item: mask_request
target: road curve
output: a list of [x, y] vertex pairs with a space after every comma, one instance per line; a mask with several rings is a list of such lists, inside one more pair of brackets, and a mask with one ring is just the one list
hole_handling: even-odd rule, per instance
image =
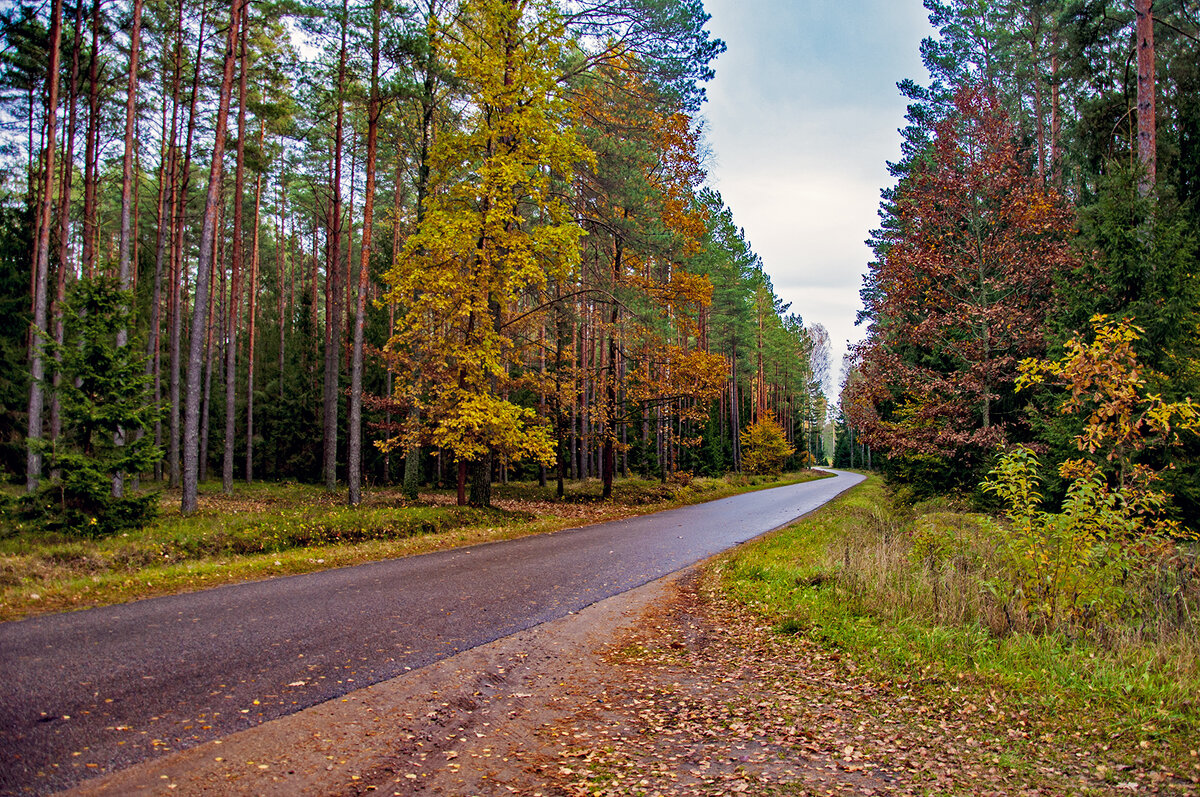
[[864, 478], [836, 470], [835, 477], [752, 493], [625, 520], [443, 552], [0, 624], [0, 794], [49, 793], [164, 752], [181, 749], [283, 716], [577, 610], [687, 566], [782, 525], [822, 505]]

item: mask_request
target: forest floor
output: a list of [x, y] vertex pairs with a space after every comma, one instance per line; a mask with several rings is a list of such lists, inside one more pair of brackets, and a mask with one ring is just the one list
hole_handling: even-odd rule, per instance
[[595, 604], [585, 610], [283, 719], [82, 785], [77, 794], [255, 794], [528, 795], [539, 797], [618, 795], [1200, 794], [1200, 740], [1194, 732], [1195, 706], [1173, 737], [1142, 722], [1121, 726], [1104, 701], [1065, 711], [1073, 699], [1052, 683], [1059, 704], [1040, 694], [1009, 688], [985, 669], [933, 661], [898, 669], [870, 651], [835, 642], [818, 628], [780, 624], [771, 606], [735, 597], [748, 560], [804, 524], [685, 572]]

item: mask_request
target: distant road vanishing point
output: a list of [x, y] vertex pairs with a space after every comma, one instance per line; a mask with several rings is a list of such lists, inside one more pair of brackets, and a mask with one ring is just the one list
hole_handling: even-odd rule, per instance
[[182, 749], [281, 717], [575, 611], [678, 570], [783, 525], [815, 509], [862, 480], [858, 474], [836, 471], [832, 477], [609, 523], [442, 552], [0, 624], [0, 794], [47, 794], [169, 751]]

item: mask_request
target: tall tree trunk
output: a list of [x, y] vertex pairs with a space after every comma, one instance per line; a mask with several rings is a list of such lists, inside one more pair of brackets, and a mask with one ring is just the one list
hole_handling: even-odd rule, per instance
[[1137, 77], [1137, 115], [1138, 153], [1143, 171], [1138, 190], [1142, 196], [1148, 195], [1156, 183], [1156, 102], [1155, 53], [1152, 6], [1154, 0], [1135, 0], [1138, 72]]
[[[168, 451], [169, 465], [169, 486], [175, 487], [181, 484], [182, 404], [181, 400], [182, 342], [186, 292], [184, 288], [187, 271], [184, 265], [185, 218], [188, 202], [193, 142], [196, 123], [196, 109], [204, 41], [206, 16], [202, 11], [197, 38], [197, 51], [188, 109], [188, 121], [182, 166], [180, 170], [172, 204], [174, 231], [172, 238], [171, 291], [171, 305], [173, 309], [170, 337], [170, 367], [169, 388], [171, 408]], [[179, 0], [178, 12], [182, 21], [185, 0]]]
[[732, 346], [730, 392], [730, 427], [734, 465], [735, 472], [741, 472], [740, 416], [739, 403], [739, 395], [737, 377], [737, 351], [736, 346]]
[[[564, 333], [566, 326], [563, 318], [564, 312], [559, 301], [555, 303], [555, 380], [554, 409], [557, 459], [556, 466], [556, 496], [560, 501], [565, 495], [565, 473], [567, 453], [565, 444], [564, 419], [562, 408], [562, 372], [565, 346]], [[560, 289], [556, 287], [556, 294], [560, 293]]]
[[1032, 67], [1033, 105], [1037, 148], [1037, 163], [1039, 180], [1044, 182], [1047, 177], [1046, 129], [1044, 114], [1044, 89], [1042, 77], [1042, 42], [1043, 12], [1039, 9], [1028, 9], [1026, 20], [1029, 26], [1030, 59]]
[[232, 85], [241, 8], [246, 0], [232, 0], [222, 79], [218, 104], [214, 144], [199, 249], [196, 289], [189, 349], [184, 427], [183, 487], [180, 512], [190, 514], [196, 510], [198, 502], [200, 400], [203, 359], [203, 346], [207, 325], [209, 268], [213, 260], [217, 214], [221, 201], [224, 143]]
[[372, 18], [371, 83], [367, 115], [367, 148], [363, 205], [363, 227], [354, 330], [349, 407], [349, 461], [348, 466], [349, 504], [356, 507], [362, 500], [362, 396], [364, 329], [366, 310], [366, 297], [368, 290], [375, 186], [378, 127], [380, 112], [379, 83], [380, 18], [382, 11], [382, 0], [374, 0]]
[[[260, 172], [256, 177], [251, 254], [251, 262], [248, 295], [247, 374], [245, 479], [248, 485], [253, 481], [253, 459], [254, 407], [256, 331], [257, 289], [257, 280], [260, 257], [260, 218], [263, 176]], [[262, 149], [265, 135], [265, 123], [260, 123], [259, 148]]]
[[[544, 421], [547, 417], [547, 397], [545, 387], [546, 363], [546, 328], [544, 322], [539, 324], [538, 337], [539, 369], [538, 374], [539, 378], [538, 401], [538, 418]], [[547, 478], [548, 474], [547, 467], [544, 463], [539, 463], [539, 487], [543, 488], [547, 487]]]
[[[124, 146], [122, 169], [119, 262], [118, 279], [122, 290], [132, 290], [133, 284], [133, 175], [135, 140], [135, 125], [137, 110], [138, 68], [143, 0], [134, 0], [131, 30], [131, 44], [125, 113]], [[116, 341], [118, 346], [125, 346], [128, 340], [128, 330], [123, 328], [117, 331]], [[114, 494], [119, 497], [119, 475], [114, 478]]]
[[1053, 185], [1061, 190], [1062, 178], [1061, 151], [1060, 147], [1061, 133], [1060, 83], [1059, 70], [1059, 35], [1056, 23], [1052, 36], [1051, 45], [1052, 49], [1050, 69], [1051, 73], [1050, 144], [1050, 163]]
[[[170, 245], [173, 220], [178, 152], [177, 141], [179, 114], [179, 99], [182, 52], [182, 16], [177, 23], [173, 64], [168, 65], [165, 50], [163, 57], [163, 141], [160, 150], [162, 154], [159, 173], [159, 195], [156, 232], [155, 278], [151, 320], [147, 344], [148, 365], [153, 377], [153, 402], [156, 407], [161, 401], [161, 311], [164, 270], [169, 270]], [[160, 417], [155, 418], [155, 446], [162, 446], [162, 422]], [[172, 106], [169, 133], [166, 122], [166, 101], [169, 93]], [[155, 463], [155, 480], [162, 480], [162, 463]], [[168, 70], [171, 74], [170, 85], [168, 90]]]
[[91, 51], [89, 57], [89, 92], [88, 99], [89, 109], [85, 148], [84, 200], [81, 255], [83, 272], [89, 279], [95, 275], [97, 223], [96, 213], [97, 197], [97, 162], [99, 149], [100, 99], [99, 37], [101, 0], [93, 0], [91, 27]]
[[[405, 160], [397, 146], [396, 170], [394, 183], [392, 240], [391, 257], [390, 262], [394, 264], [398, 261], [403, 240], [401, 218], [404, 197], [403, 182]], [[394, 360], [389, 355], [386, 359], [386, 379], [385, 394], [389, 402], [385, 422], [386, 428], [391, 431], [393, 418], [390, 407], [394, 397], [395, 385]], [[390, 451], [385, 451], [383, 459], [384, 480], [387, 484], [392, 484]], [[395, 327], [396, 303], [390, 299], [388, 303], [389, 317], [387, 335], [391, 336]], [[407, 497], [407, 485], [404, 485]]]
[[336, 94], [337, 107], [334, 134], [334, 164], [331, 189], [331, 199], [329, 255], [327, 259], [326, 334], [323, 403], [324, 453], [323, 460], [324, 483], [327, 491], [335, 492], [337, 484], [337, 439], [339, 362], [341, 329], [339, 284], [342, 213], [341, 186], [344, 119], [344, 92], [347, 64], [348, 2], [344, 0], [341, 18], [341, 39]]
[[[133, 176], [135, 141], [135, 125], [137, 113], [138, 67], [140, 49], [141, 21], [144, 0], [134, 0], [131, 33], [129, 72], [127, 85], [126, 111], [122, 171], [119, 266], [119, 283], [122, 290], [132, 291], [134, 284], [133, 262], [134, 244], [133, 216], [135, 211], [133, 199]], [[112, 476], [112, 496], [120, 498], [124, 493], [124, 473], [117, 471]], [[128, 329], [122, 328], [116, 332], [116, 346], [122, 347], [128, 344]], [[125, 446], [125, 429], [118, 429], [114, 436], [114, 445], [119, 448]]]
[[615, 299], [623, 268], [623, 239], [616, 235], [612, 274], [612, 290], [614, 295], [611, 300], [608, 335], [607, 374], [605, 389], [606, 413], [606, 425], [602, 456], [602, 497], [606, 499], [611, 498], [615, 467], [615, 456], [617, 404], [617, 327], [619, 319], [619, 302]]
[[[219, 364], [219, 359], [214, 356], [218, 350], [222, 349], [223, 342], [218, 340], [214, 346], [214, 338], [219, 327], [216, 321], [224, 317], [224, 310], [228, 297], [226, 269], [224, 267], [224, 257], [225, 239], [223, 229], [223, 207], [218, 213], [218, 250], [213, 262], [210, 277], [209, 304], [207, 331], [205, 339], [205, 370], [201, 412], [200, 451], [199, 455], [200, 467], [200, 481], [206, 480], [209, 461], [209, 452], [210, 430], [212, 417], [211, 406], [212, 383], [214, 372]], [[221, 293], [217, 294], [218, 275]]]
[[352, 344], [354, 319], [353, 302], [356, 286], [352, 272], [353, 260], [356, 179], [357, 175], [357, 155], [358, 141], [353, 123], [349, 126], [350, 150], [349, 156], [350, 168], [350, 182], [348, 200], [345, 216], [346, 224], [342, 231], [342, 237], [346, 245], [345, 259], [340, 261], [343, 269], [341, 283], [345, 288], [343, 318], [346, 327], [339, 333], [345, 357], [345, 373], [349, 373], [352, 363]]
[[68, 103], [69, 107], [60, 191], [59, 218], [59, 265], [56, 282], [56, 291], [51, 313], [54, 341], [59, 350], [56, 354], [56, 363], [53, 379], [54, 390], [51, 395], [50, 416], [50, 441], [57, 441], [61, 432], [61, 417], [57, 389], [61, 381], [61, 348], [64, 342], [63, 304], [65, 300], [66, 280], [71, 261], [70, 232], [70, 205], [80, 71], [80, 50], [82, 46], [83, 2], [77, 0], [74, 23], [71, 73]]
[[[285, 266], [284, 242], [287, 235], [285, 219], [286, 201], [285, 176], [281, 171], [278, 189], [278, 213], [276, 225], [277, 281], [278, 360], [277, 364], [278, 376], [278, 386], [277, 409], [281, 414], [285, 398], [285, 387], [284, 383], [285, 367], [286, 330], [291, 319], [291, 305], [285, 297], [284, 288]], [[278, 478], [282, 465], [282, 435], [276, 435], [275, 458], [275, 471]], [[294, 259], [293, 261], [291, 286], [294, 292]]]
[[[425, 217], [430, 181], [430, 149], [433, 142], [436, 105], [436, 70], [437, 58], [436, 39], [433, 34], [436, 11], [436, 0], [428, 0], [425, 19], [428, 36], [428, 45], [421, 99], [421, 133], [419, 151], [416, 190], [416, 221], [418, 230]], [[406, 497], [413, 501], [417, 498], [420, 475], [421, 451], [419, 445], [413, 444], [408, 447], [405, 454], [405, 468], [403, 480], [403, 490]], [[407, 413], [406, 430], [415, 429], [420, 422], [420, 411], [414, 400]], [[419, 384], [419, 374], [413, 372], [413, 384]]]
[[244, 208], [244, 181], [248, 55], [247, 38], [247, 4], [242, 5], [239, 37], [240, 65], [238, 84], [238, 137], [236, 147], [235, 181], [233, 201], [233, 230], [229, 301], [227, 307], [227, 341], [225, 355], [225, 432], [222, 477], [223, 492], [231, 495], [233, 487], [236, 426], [236, 405], [237, 342], [241, 297], [241, 286], [244, 246], [243, 212]]
[[309, 286], [310, 290], [310, 306], [312, 330], [312, 350], [314, 361], [319, 353], [319, 340], [317, 332], [320, 328], [319, 295], [319, 220], [314, 206], [314, 215], [312, 220], [311, 253]]
[[50, 59], [48, 67], [47, 115], [44, 171], [38, 220], [37, 242], [33, 262], [33, 335], [30, 348], [30, 364], [31, 382], [28, 409], [27, 453], [27, 472], [26, 487], [29, 492], [36, 491], [41, 477], [43, 458], [41, 448], [43, 428], [44, 388], [42, 382], [44, 375], [43, 342], [48, 330], [47, 314], [50, 230], [53, 199], [54, 166], [59, 85], [62, 0], [54, 0], [50, 33]]

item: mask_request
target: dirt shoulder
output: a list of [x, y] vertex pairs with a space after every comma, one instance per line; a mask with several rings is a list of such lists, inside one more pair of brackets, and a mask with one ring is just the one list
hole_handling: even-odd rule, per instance
[[435, 665], [242, 733], [86, 783], [74, 794], [249, 794], [539, 795], [898, 794], [1063, 794], [1196, 793], [1199, 774], [1132, 770], [1107, 762], [1106, 752], [1079, 738], [1042, 739], [1009, 695], [979, 706], [956, 698], [955, 686], [880, 681], [848, 658], [801, 637], [776, 634], [748, 610], [723, 599], [695, 569], [596, 604], [581, 612], [492, 643]]
[[560, 788], [544, 786], [544, 762], [557, 758], [557, 741], [543, 732], [578, 711], [592, 697], [591, 684], [603, 684], [612, 674], [602, 654], [615, 636], [635, 629], [652, 606], [663, 603], [674, 588], [669, 577], [600, 602], [578, 612], [278, 720], [85, 783], [68, 793], [82, 795], [185, 794], [393, 794], [564, 794]]

